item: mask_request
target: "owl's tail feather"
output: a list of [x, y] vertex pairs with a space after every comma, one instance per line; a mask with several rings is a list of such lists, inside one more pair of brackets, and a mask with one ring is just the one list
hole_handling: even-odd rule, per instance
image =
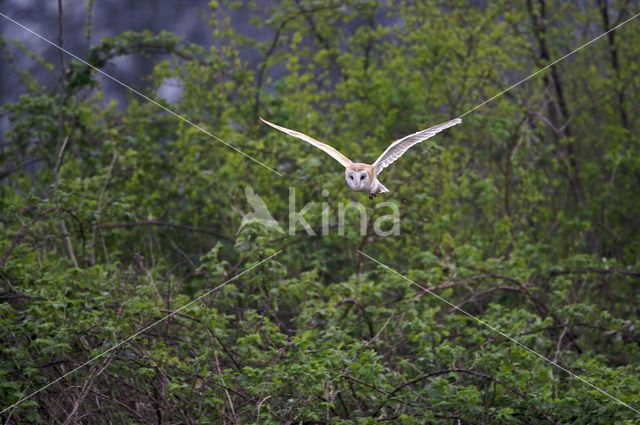
[[376, 194], [382, 193], [389, 192], [389, 191], [385, 186], [378, 182], [378, 188], [376, 192]]

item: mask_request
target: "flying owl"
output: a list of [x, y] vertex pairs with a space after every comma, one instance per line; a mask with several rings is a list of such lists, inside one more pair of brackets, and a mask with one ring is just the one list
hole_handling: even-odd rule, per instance
[[377, 177], [383, 169], [390, 165], [406, 152], [409, 148], [431, 137], [445, 129], [461, 123], [461, 119], [457, 118], [407, 136], [392, 143], [372, 165], [361, 163], [355, 163], [334, 148], [302, 133], [279, 126], [260, 118], [265, 123], [276, 129], [305, 141], [327, 153], [345, 167], [345, 178], [348, 186], [354, 191], [368, 191], [370, 201], [379, 194], [390, 191], [378, 181]]

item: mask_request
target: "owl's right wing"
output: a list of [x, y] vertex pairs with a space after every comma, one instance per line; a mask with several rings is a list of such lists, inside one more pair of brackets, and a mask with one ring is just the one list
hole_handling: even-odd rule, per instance
[[373, 165], [376, 176], [385, 168], [395, 161], [407, 151], [411, 147], [433, 136], [443, 130], [458, 124], [462, 122], [460, 118], [454, 119], [404, 137], [392, 143], [374, 163]]
[[282, 127], [272, 123], [260, 118], [261, 121], [272, 127], [285, 133], [303, 140], [312, 145], [322, 150], [328, 154], [346, 168], [353, 163], [353, 162], [337, 150], [334, 148], [326, 144], [316, 140], [309, 136], [299, 132]]

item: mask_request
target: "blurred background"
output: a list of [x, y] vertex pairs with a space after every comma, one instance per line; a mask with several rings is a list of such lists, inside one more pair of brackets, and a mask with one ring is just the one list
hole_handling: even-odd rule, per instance
[[[209, 2], [203, 0], [186, 2], [149, 0], [132, 2], [122, 1], [91, 2], [62, 4], [63, 42], [65, 49], [85, 59], [91, 43], [104, 37], [112, 37], [128, 30], [138, 31], [147, 30], [154, 32], [165, 30], [174, 32], [186, 40], [204, 46], [213, 45], [215, 38], [206, 20]], [[11, 1], [3, 0], [0, 4], [1, 11], [46, 38], [57, 43], [59, 35], [59, 10], [57, 1]], [[153, 61], [135, 54], [115, 58], [109, 63], [107, 73], [124, 82], [144, 87], [144, 77], [153, 70]], [[13, 39], [40, 56], [52, 62], [58, 62], [59, 50], [7, 20], [3, 19], [0, 33], [7, 40]], [[8, 61], [2, 61], [1, 67], [3, 77], [0, 82], [0, 103], [14, 101], [24, 92]], [[250, 23], [251, 16], [239, 8], [227, 9], [237, 31], [253, 38], [268, 37], [272, 34], [269, 28], [258, 28]], [[39, 81], [49, 86], [55, 85], [59, 78], [43, 69], [25, 55], [15, 55], [15, 65], [23, 70], [27, 70]], [[104, 86], [105, 97], [116, 99], [119, 104], [125, 104], [129, 94], [127, 89], [114, 82]], [[265, 1], [255, 5], [266, 14], [277, 2]], [[259, 61], [258, 55], [247, 48], [244, 54], [247, 60]], [[15, 43], [8, 43], [7, 47], [14, 55], [20, 51]], [[172, 100], [173, 88], [167, 85], [165, 96]], [[91, 37], [84, 31], [90, 19], [92, 27]], [[104, 77], [99, 75], [95, 77], [104, 83]]]
[[[440, 423], [445, 424], [576, 423], [635, 423], [640, 409], [640, 286], [640, 140], [636, 118], [640, 105], [640, 20], [631, 20], [568, 58], [476, 109], [488, 99], [640, 12], [636, 0], [408, 1], [350, 0], [70, 2], [64, 1], [0, 1], [0, 11], [63, 47], [262, 163], [255, 162], [1, 17], [0, 120], [0, 416], [5, 423]], [[355, 160], [371, 164], [393, 140], [461, 115], [464, 122], [413, 148], [379, 176], [390, 192], [369, 203], [366, 194], [349, 191], [340, 166], [323, 152], [260, 123], [258, 116], [325, 141]], [[255, 192], [284, 230], [300, 210], [312, 229], [285, 235], [257, 221], [242, 222], [254, 207], [245, 194]], [[400, 212], [399, 233], [383, 237], [374, 226], [390, 229], [390, 204]], [[458, 306], [545, 357], [546, 361], [451, 306]], [[358, 252], [363, 252], [452, 303], [446, 304]], [[366, 217], [350, 209], [340, 232], [339, 205], [362, 202]], [[15, 406], [21, 399], [93, 358], [93, 362]], [[163, 318], [135, 338], [98, 358], [94, 357]], [[572, 371], [601, 390], [594, 389], [551, 363]]]

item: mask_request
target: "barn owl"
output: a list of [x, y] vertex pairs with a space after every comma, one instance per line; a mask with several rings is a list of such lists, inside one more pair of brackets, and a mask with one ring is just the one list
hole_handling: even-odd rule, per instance
[[431, 137], [445, 129], [461, 123], [461, 119], [457, 118], [415, 133], [394, 141], [373, 164], [355, 163], [334, 148], [302, 133], [279, 126], [260, 118], [266, 124], [285, 133], [303, 140], [327, 153], [345, 167], [345, 177], [347, 185], [354, 191], [368, 191], [370, 201], [379, 194], [390, 191], [376, 179], [381, 171], [399, 158], [411, 147]]

